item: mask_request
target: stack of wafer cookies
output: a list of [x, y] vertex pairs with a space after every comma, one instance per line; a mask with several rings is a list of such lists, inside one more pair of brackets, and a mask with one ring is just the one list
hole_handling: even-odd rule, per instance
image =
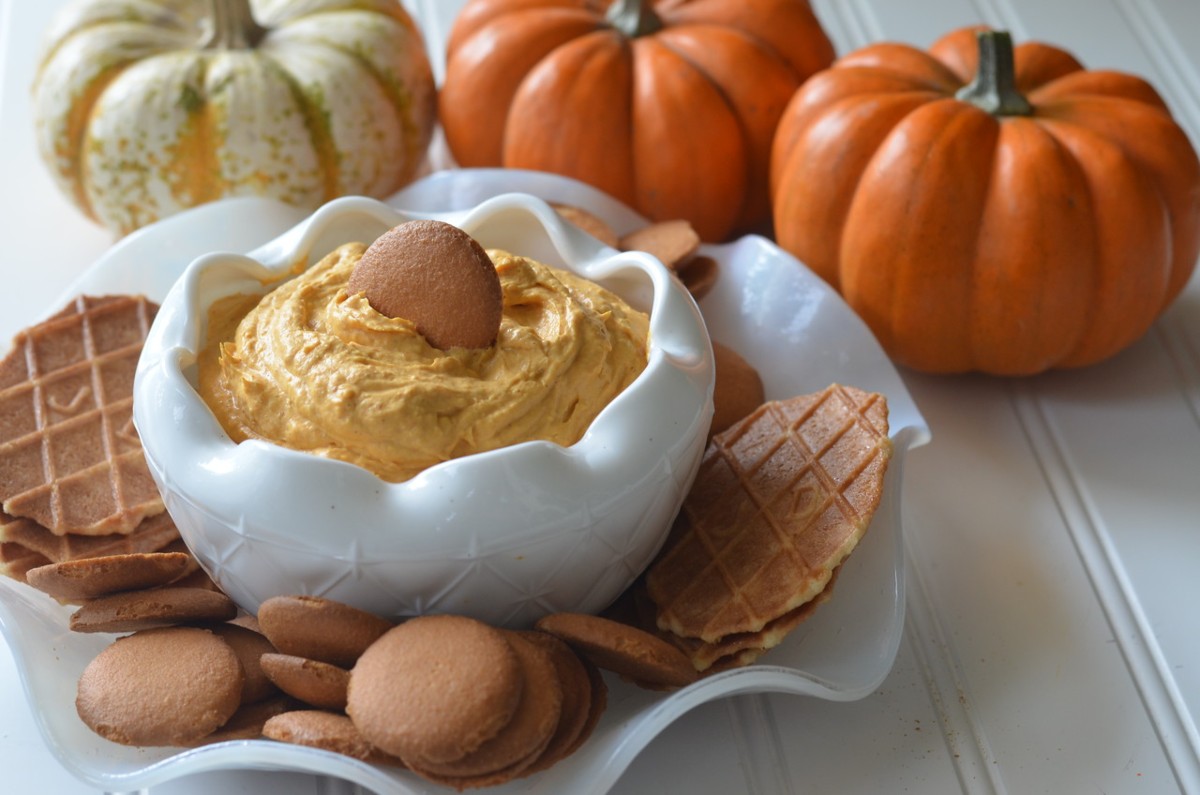
[[132, 424], [132, 383], [137, 360], [158, 306], [140, 296], [113, 295], [102, 297], [80, 297], [52, 317], [19, 333], [0, 366], [0, 572], [20, 580], [33, 567], [86, 557], [158, 551], [178, 539], [144, 461], [140, 442]]
[[57, 534], [99, 535], [130, 532], [146, 517], [162, 511], [162, 501], [143, 461], [142, 450], [131, 420], [133, 374], [156, 307], [143, 297], [109, 296], [98, 298], [81, 297], [55, 316], [17, 335], [13, 350], [0, 364], [0, 473], [0, 499], [7, 514], [31, 519]]
[[713, 672], [750, 663], [778, 644], [830, 595], [837, 569], [859, 543], [880, 501], [884, 476], [891, 453], [885, 397], [835, 383], [821, 392], [768, 403], [711, 439], [698, 474], [662, 552], [630, 594], [624, 619], [643, 625], [686, 654], [697, 671]]
[[0, 512], [0, 573], [23, 581], [29, 568], [80, 559], [113, 555], [155, 552], [179, 543], [178, 530], [168, 514], [163, 512], [144, 520], [129, 534], [115, 533], [98, 536], [88, 536], [70, 533], [57, 535], [28, 518], [16, 518]]

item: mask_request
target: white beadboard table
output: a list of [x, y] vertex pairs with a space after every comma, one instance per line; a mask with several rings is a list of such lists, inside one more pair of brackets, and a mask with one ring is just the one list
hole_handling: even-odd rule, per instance
[[[908, 628], [892, 673], [875, 694], [851, 704], [779, 696], [731, 698], [688, 715], [656, 740], [617, 783], [617, 793], [1133, 793], [1200, 793], [1200, 575], [1200, 275], [1144, 339], [1114, 359], [1093, 368], [1016, 381], [973, 376], [946, 378], [903, 373], [933, 431], [934, 442], [910, 457], [904, 487], [909, 576]], [[841, 54], [880, 38], [925, 45], [961, 23], [984, 22], [1011, 30], [1018, 41], [1035, 38], [1066, 46], [1088, 65], [1137, 72], [1155, 83], [1195, 143], [1200, 141], [1200, 8], [1198, 0], [820, 0], [814, 6]], [[32, 137], [28, 92], [37, 45], [45, 24], [63, 0], [0, 0], [0, 339], [4, 340], [45, 312], [72, 279], [112, 243], [108, 234], [83, 219], [57, 194], [37, 158]], [[0, 759], [5, 792], [73, 794], [91, 791], [59, 766], [38, 735], [7, 649], [0, 647]], [[339, 787], [301, 775], [231, 772], [199, 775], [154, 788], [155, 795], [191, 793], [316, 793]], [[461, 0], [409, 0], [440, 69], [442, 43]]]

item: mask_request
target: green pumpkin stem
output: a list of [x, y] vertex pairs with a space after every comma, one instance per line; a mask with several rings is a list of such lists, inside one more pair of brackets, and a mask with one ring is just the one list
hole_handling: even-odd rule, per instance
[[977, 73], [972, 81], [957, 92], [955, 98], [970, 103], [995, 116], [1027, 116], [1033, 114], [1033, 105], [1015, 88], [1014, 51], [1010, 34], [1005, 31], [983, 30], [977, 33], [979, 53]]
[[250, 49], [256, 46], [266, 33], [266, 29], [255, 21], [251, 10], [249, 0], [210, 0], [212, 29], [202, 46], [207, 49]]
[[628, 37], [633, 38], [652, 34], [663, 28], [663, 23], [660, 17], [654, 12], [652, 0], [614, 0], [606, 12], [606, 20], [613, 27]]

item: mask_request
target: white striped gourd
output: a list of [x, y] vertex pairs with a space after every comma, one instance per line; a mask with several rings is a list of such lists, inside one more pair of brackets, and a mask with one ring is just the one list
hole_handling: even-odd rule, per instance
[[410, 181], [423, 161], [435, 122], [435, 89], [421, 34], [397, 0], [76, 0], [51, 25], [33, 88], [33, 108], [39, 149], [59, 185], [86, 214], [121, 234], [186, 208], [227, 196], [265, 195], [308, 209], [342, 194], [385, 196]]

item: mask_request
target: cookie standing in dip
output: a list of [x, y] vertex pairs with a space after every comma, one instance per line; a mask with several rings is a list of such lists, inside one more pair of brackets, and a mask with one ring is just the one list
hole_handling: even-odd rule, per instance
[[546, 440], [567, 446], [579, 440], [599, 412], [640, 374], [647, 364], [648, 318], [602, 287], [569, 272], [502, 251], [489, 251], [501, 284], [504, 308], [496, 341], [490, 347], [440, 349], [430, 344], [407, 318], [390, 318], [374, 309], [363, 294], [347, 290], [348, 279], [368, 247], [355, 243], [343, 245], [304, 273], [261, 297], [231, 297], [212, 306], [208, 340], [199, 360], [199, 392], [234, 441], [255, 438], [363, 466], [388, 481], [400, 482], [441, 461], [531, 440]]

